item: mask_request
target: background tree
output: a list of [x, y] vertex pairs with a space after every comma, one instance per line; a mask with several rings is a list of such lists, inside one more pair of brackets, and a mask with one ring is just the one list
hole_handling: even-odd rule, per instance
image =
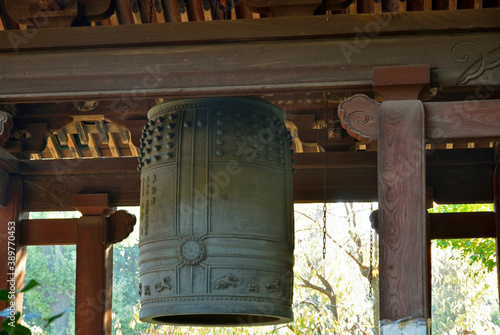
[[[370, 271], [370, 241], [371, 227], [368, 217], [375, 204], [328, 204], [327, 257], [322, 259], [322, 204], [296, 205], [296, 235], [294, 297], [293, 309], [295, 316], [294, 322], [284, 325], [260, 327], [230, 328], [175, 327], [145, 324], [138, 320], [139, 298], [137, 290], [139, 279], [137, 229], [128, 239], [114, 246], [113, 311], [113, 335], [162, 334], [216, 334], [220, 335], [245, 334], [378, 334], [378, 279], [377, 238], [373, 239], [373, 250], [372, 271]], [[438, 334], [461, 334], [465, 331], [473, 331], [477, 334], [500, 334], [496, 274], [488, 271], [491, 257], [483, 257], [483, 249], [492, 249], [489, 244], [482, 248], [477, 241], [435, 241], [433, 245], [433, 333]], [[45, 335], [74, 334], [75, 246], [58, 246], [46, 248], [28, 247], [27, 280], [35, 278], [43, 285], [25, 294], [25, 314], [36, 313], [45, 317], [70, 308], [72, 312], [50, 328], [41, 330], [39, 319], [29, 319], [29, 324], [36, 333]], [[373, 293], [370, 297], [370, 272], [372, 276]], [[467, 246], [473, 253], [466, 252], [459, 245]], [[138, 214], [138, 209], [127, 209]]]

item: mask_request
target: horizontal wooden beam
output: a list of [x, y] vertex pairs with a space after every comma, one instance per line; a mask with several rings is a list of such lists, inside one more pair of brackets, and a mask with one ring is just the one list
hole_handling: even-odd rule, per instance
[[[28, 219], [20, 221], [20, 245], [72, 245], [77, 243], [77, 226], [80, 219]], [[117, 243], [128, 237], [133, 230], [136, 222], [135, 216], [123, 210], [112, 213], [107, 219], [107, 225], [108, 243], [111, 244]]]
[[[68, 30], [48, 29], [26, 42], [26, 51], [12, 52], [9, 36], [13, 32], [0, 32], [0, 82], [0, 102], [40, 102], [86, 100], [111, 98], [123, 100], [115, 106], [125, 113], [129, 110], [128, 102], [149, 97], [177, 97], [264, 94], [276, 92], [301, 92], [313, 90], [326, 90], [364, 89], [372, 87], [372, 68], [378, 66], [426, 64], [437, 71], [440, 87], [445, 90], [459, 86], [470, 91], [476, 89], [478, 85], [497, 86], [500, 82], [495, 74], [498, 69], [489, 64], [477, 72], [474, 65], [485, 60], [484, 55], [496, 49], [499, 37], [498, 8], [478, 11], [432, 12], [416, 12], [397, 14], [345, 16], [340, 15], [311, 18], [293, 18], [261, 20], [240, 23], [235, 19], [234, 26], [239, 28], [233, 31], [233, 22], [204, 22], [191, 29], [191, 23], [149, 25], [157, 33], [138, 33], [130, 34], [131, 26], [74, 28]], [[64, 45], [68, 40], [81, 41], [82, 45]], [[70, 37], [74, 29], [76, 34], [86, 34], [85, 38]], [[169, 42], [160, 36], [180, 36]], [[392, 57], [385, 57], [390, 48]]]
[[21, 230], [20, 243], [23, 245], [69, 245], [76, 244], [77, 227], [78, 219], [32, 219], [28, 220], [23, 220], [20, 222]]
[[307, 39], [324, 39], [353, 36], [368, 24], [375, 28], [375, 21], [382, 25], [379, 34], [423, 33], [478, 32], [499, 28], [498, 17], [500, 10], [496, 8], [475, 10], [462, 10], [455, 12], [442, 11], [430, 12], [411, 12], [400, 15], [395, 13], [354, 15], [323, 15], [319, 16], [266, 18], [257, 20], [221, 20], [205, 22], [192, 22], [140, 25], [101, 26], [89, 27], [39, 29], [28, 37], [28, 31], [0, 31], [0, 52], [31, 51], [113, 47], [139, 47], [156, 45], [161, 46], [174, 45], [228, 43], [240, 42]]
[[454, 239], [477, 238], [495, 238], [495, 214], [492, 212], [472, 212], [470, 213], [434, 213], [430, 214], [431, 222], [431, 239]]
[[[137, 171], [137, 160], [133, 158], [105, 158], [107, 159], [73, 160], [20, 161], [19, 166], [24, 182], [24, 209], [35, 211], [72, 209], [71, 195], [79, 193], [109, 193], [110, 206], [137, 206], [140, 202], [140, 175]], [[429, 151], [427, 159], [427, 186], [434, 188], [435, 202], [444, 203], [492, 202], [492, 180], [494, 165], [493, 161], [494, 149], [457, 149], [447, 150]], [[328, 156], [327, 183], [327, 198], [328, 202], [355, 201], [377, 201], [377, 152], [330, 152]], [[296, 172], [293, 177], [295, 202], [323, 202], [323, 186], [324, 162], [322, 153], [294, 154]]]
[[[477, 139], [482, 138], [494, 141], [500, 138], [500, 99], [484, 100], [472, 97], [461, 101], [437, 102], [424, 102], [425, 116], [425, 137], [433, 143], [442, 143], [447, 140], [462, 139]], [[379, 114], [384, 105], [364, 95], [357, 94], [351, 97], [340, 104], [338, 108], [338, 114], [342, 121], [343, 126], [351, 136], [361, 141], [377, 141], [379, 132]]]
[[[429, 213], [430, 225], [430, 235], [431, 239], [458, 239], [481, 238], [491, 238], [495, 237], [495, 212], [462, 212], [458, 213]], [[373, 227], [378, 231], [378, 215], [374, 214], [379, 211], [377, 210], [370, 217]]]

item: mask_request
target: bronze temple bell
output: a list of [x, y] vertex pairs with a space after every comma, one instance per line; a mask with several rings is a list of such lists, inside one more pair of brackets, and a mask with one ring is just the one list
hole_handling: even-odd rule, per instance
[[139, 162], [141, 174], [141, 203], [140, 248], [140, 281], [139, 290], [141, 303], [140, 320], [150, 323], [205, 326], [238, 326], [278, 324], [292, 321], [293, 254], [294, 242], [293, 205], [290, 137], [284, 124], [285, 113], [277, 107], [261, 99], [233, 97], [229, 98], [201, 98], [170, 101], [154, 107], [148, 112], [148, 122], [142, 133]]

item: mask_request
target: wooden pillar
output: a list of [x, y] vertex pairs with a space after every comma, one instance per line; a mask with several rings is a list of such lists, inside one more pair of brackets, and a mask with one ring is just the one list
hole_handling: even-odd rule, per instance
[[425, 134], [425, 109], [418, 97], [423, 88], [428, 86], [430, 81], [430, 66], [395, 66], [373, 68], [373, 85], [377, 101], [363, 95], [356, 95], [339, 104], [338, 112], [342, 125], [351, 136], [363, 141], [378, 140], [378, 190], [379, 212], [378, 222], [380, 257], [380, 318], [388, 327], [382, 326], [382, 334], [400, 334], [399, 330], [401, 324], [393, 322], [404, 318], [412, 318], [411, 325], [405, 323], [407, 327], [426, 327], [431, 316], [430, 273], [430, 237], [429, 224], [426, 217]]
[[105, 215], [109, 214], [108, 199], [108, 194], [91, 194], [87, 195], [73, 195], [73, 206], [82, 213], [82, 217], [77, 222], [77, 253], [76, 276], [76, 296], [75, 335], [111, 335], [112, 311], [111, 307], [112, 299], [112, 277], [113, 255], [112, 244], [108, 244], [108, 230]]
[[494, 177], [494, 203], [495, 217], [496, 247], [496, 251], [497, 269], [499, 297], [500, 299], [500, 163], [497, 163], [495, 170]]
[[[22, 289], [24, 285], [26, 262], [26, 247], [20, 246], [19, 241], [21, 234], [19, 222], [22, 218], [22, 195], [23, 187], [21, 178], [14, 174], [0, 174], [1, 178], [9, 178], [5, 185], [6, 187], [0, 191], [7, 194], [5, 207], [0, 205], [0, 288], [10, 290], [14, 287], [18, 290]], [[23, 293], [18, 293], [14, 300], [15, 304], [15, 312], [22, 312]], [[0, 310], [10, 307], [5, 303], [0, 301]]]
[[425, 139], [425, 113], [423, 105], [418, 99], [421, 89], [430, 82], [430, 70], [428, 66], [415, 66], [413, 67], [387, 67], [374, 69], [374, 89], [376, 94], [384, 98], [384, 102], [380, 105], [378, 124], [378, 190], [379, 212], [380, 254], [380, 320], [395, 321], [404, 318], [431, 319], [429, 271], [430, 236], [426, 216]]

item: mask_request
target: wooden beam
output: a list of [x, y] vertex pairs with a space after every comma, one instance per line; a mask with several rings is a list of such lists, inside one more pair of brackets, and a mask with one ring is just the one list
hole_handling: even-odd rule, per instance
[[[429, 213], [430, 225], [430, 239], [458, 239], [481, 238], [493, 238], [496, 236], [495, 231], [495, 213], [491, 212], [462, 212], [458, 213]], [[378, 227], [378, 211], [374, 211], [375, 214], [370, 217], [372, 221], [372, 225], [377, 231]]]
[[431, 239], [457, 239], [480, 238], [491, 238], [495, 237], [495, 214], [491, 212], [472, 212], [470, 213], [434, 213], [430, 214], [431, 226]]
[[[500, 100], [481, 100], [477, 99], [449, 102], [427, 102], [423, 103], [425, 111], [426, 125], [425, 133], [428, 140], [441, 143], [447, 140], [452, 141], [456, 139], [472, 138], [477, 139], [482, 138], [494, 140], [500, 138]], [[361, 141], [376, 141], [378, 134], [378, 118], [380, 103], [366, 96], [357, 94], [342, 102], [338, 107], [338, 114], [343, 126], [351, 136]]]
[[[86, 192], [105, 192], [110, 194], [110, 206], [139, 206], [140, 174], [137, 170], [137, 158], [107, 158], [87, 160], [31, 161], [23, 160], [19, 162], [19, 168], [25, 182], [24, 208], [31, 211], [72, 209], [70, 194]], [[492, 202], [493, 186], [492, 182], [494, 166], [494, 149], [460, 149], [427, 151], [427, 186], [434, 188], [436, 203], [451, 203]], [[377, 152], [330, 152], [328, 156], [328, 179], [327, 200], [331, 202], [346, 201], [377, 201]], [[294, 176], [294, 202], [322, 202], [324, 163], [322, 153], [294, 154], [296, 172]]]
[[409, 12], [402, 15], [395, 14], [343, 15], [267, 18], [256, 20], [219, 20], [208, 22], [198, 22], [145, 25], [128, 25], [93, 27], [79, 27], [75, 29], [56, 28], [39, 30], [36, 36], [26, 41], [21, 39], [18, 45], [11, 43], [18, 37], [24, 37], [21, 31], [0, 31], [0, 52], [13, 52], [15, 47], [20, 51], [37, 51], [53, 49], [73, 49], [110, 47], [110, 48], [126, 46], [139, 47], [156, 45], [160, 46], [194, 44], [192, 45], [223, 43], [249, 42], [274, 40], [329, 39], [356, 35], [355, 29], [376, 22], [385, 22], [390, 20], [390, 24], [381, 30], [380, 34], [407, 33], [437, 33], [482, 31], [498, 28], [498, 7], [479, 10], [463, 10], [451, 13], [445, 11], [433, 12]]
[[[500, 85], [491, 64], [485, 67], [483, 72], [469, 73], [474, 64], [482, 61], [481, 55], [476, 53], [464, 62], [460, 57], [469, 48], [463, 41], [469, 41], [488, 53], [497, 48], [496, 41], [500, 38], [497, 9], [473, 11], [464, 10], [453, 13], [411, 12], [402, 14], [356, 15], [345, 19], [343, 15], [307, 19], [299, 18], [270, 19], [259, 25], [260, 20], [250, 20], [242, 23], [234, 22], [199, 22], [196, 31], [177, 23], [146, 26], [159, 26], [157, 31], [137, 37], [136, 32], [124, 35], [132, 26], [118, 26], [78, 28], [80, 38], [72, 39], [67, 31], [54, 30], [43, 38], [39, 35], [28, 43], [26, 52], [12, 53], [7, 32], [0, 32], [0, 71], [3, 75], [0, 81], [0, 102], [65, 101], [101, 99], [142, 99], [146, 97], [174, 97], [232, 95], [306, 91], [313, 89], [336, 90], [371, 88], [372, 82], [372, 70], [373, 66], [427, 64], [439, 71], [439, 85], [446, 91], [459, 85], [470, 91], [480, 85]], [[385, 50], [396, 43], [399, 47], [391, 52], [391, 58], [381, 56]], [[68, 46], [60, 43], [67, 40], [79, 41], [80, 45]], [[67, 48], [79, 48], [79, 61], [75, 62], [73, 51]], [[177, 36], [170, 42], [159, 36]], [[109, 86], [109, 78], [119, 79]], [[25, 73], [30, 73], [30, 80], [26, 81]], [[474, 29], [468, 22], [475, 22]], [[105, 35], [113, 38], [102, 39]]]
[[22, 220], [19, 225], [22, 227], [20, 239], [20, 243], [23, 245], [74, 245], [77, 241], [77, 229], [78, 219], [33, 219], [29, 220]]
[[[28, 220], [21, 220], [19, 224], [21, 228], [20, 245], [72, 245], [77, 244], [77, 233], [78, 219], [32, 219]], [[117, 243], [128, 237], [133, 230], [135, 223], [135, 216], [123, 210], [111, 213], [107, 220], [108, 239], [106, 243], [111, 244]]]
[[75, 321], [75, 333], [85, 335], [100, 334], [111, 335], [111, 306], [113, 258], [113, 247], [107, 243], [106, 215], [110, 210], [108, 206], [108, 198], [106, 194], [73, 195], [73, 202], [74, 208], [80, 211], [83, 215], [77, 222], [77, 253], [76, 276]]

